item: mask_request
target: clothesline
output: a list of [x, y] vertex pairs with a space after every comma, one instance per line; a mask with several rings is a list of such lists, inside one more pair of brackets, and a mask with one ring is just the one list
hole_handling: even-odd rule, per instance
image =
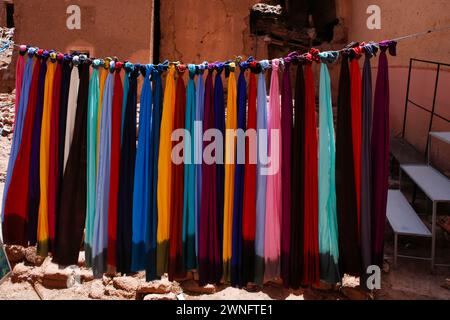
[[[28, 48], [30, 57], [25, 56], [26, 45], [21, 46], [16, 69], [15, 126], [3, 194], [2, 227], [5, 243], [11, 245], [36, 246], [37, 254], [45, 258], [51, 252], [53, 262], [63, 266], [77, 264], [81, 243], [84, 248], [87, 266], [92, 268], [94, 277], [101, 279], [105, 272], [128, 274], [145, 270], [147, 282], [168, 274], [169, 281], [186, 278], [188, 272], [196, 270], [200, 287], [210, 283], [230, 283], [235, 287], [281, 278], [285, 287], [297, 288], [317, 284], [322, 280], [332, 284], [340, 283], [344, 274], [365, 277], [368, 265], [382, 266], [389, 167], [389, 73], [387, 54], [395, 55], [395, 42], [385, 41], [380, 46], [375, 94], [372, 94], [371, 64], [373, 43], [351, 49], [357, 54], [366, 49], [362, 74], [357, 60], [346, 54], [342, 54], [338, 88], [339, 94], [335, 131], [329, 70], [326, 63], [320, 64], [319, 109], [319, 129], [317, 133], [315, 74], [311, 62], [294, 67], [288, 63], [278, 72], [283, 61], [272, 59], [270, 81], [263, 72], [229, 74], [225, 91], [221, 69], [224, 63], [210, 64], [206, 77], [195, 75], [200, 67], [165, 63], [158, 67], [111, 61], [110, 69], [100, 68], [101, 59], [88, 60], [86, 55], [65, 55], [40, 49], [35, 60], [36, 48]], [[243, 137], [244, 152], [239, 152], [239, 137], [226, 134], [231, 131], [257, 132], [257, 139]], [[337, 53], [324, 54], [315, 49], [305, 59], [334, 61], [339, 57]], [[174, 77], [177, 70], [190, 72], [187, 87], [183, 76]], [[242, 70], [258, 63], [250, 58], [241, 64]], [[173, 141], [172, 137], [179, 132], [186, 134], [180, 142]], [[139, 96], [137, 78], [144, 74], [142, 87]], [[258, 68], [265, 69], [270, 65], [268, 60], [259, 62]], [[139, 102], [139, 130], [135, 129]], [[119, 72], [123, 64], [127, 74], [124, 78]], [[291, 73], [296, 70], [294, 91]], [[201, 160], [199, 164], [191, 161], [192, 155]], [[230, 62], [224, 71], [229, 72], [234, 63]], [[245, 155], [245, 162], [240, 161], [239, 153]], [[197, 130], [197, 121], [201, 122], [201, 132]], [[167, 68], [164, 85], [162, 72]], [[196, 141], [198, 132], [204, 141]]]
[[[450, 26], [445, 26], [447, 27], [431, 29], [415, 33], [397, 37], [390, 40], [391, 41], [397, 42], [426, 35], [428, 34], [447, 31], [450, 30]], [[309, 53], [309, 49], [307, 52], [300, 54], [296, 50], [290, 53], [285, 57], [283, 57], [277, 58], [282, 61], [286, 59], [289, 55], [297, 54], [297, 57], [305, 57]], [[214, 62], [217, 64], [221, 64], [228, 65], [232, 62], [239, 62], [242, 58], [241, 56], [237, 56], [232, 59], [227, 60], [222, 62]], [[6, 40], [8, 41], [2, 41], [3, 45], [2, 47], [6, 47], [8, 45], [12, 45], [19, 48], [22, 46], [16, 44], [12, 41]], [[349, 49], [349, 44], [343, 48], [338, 50], [334, 50], [324, 51], [324, 53], [331, 52], [343, 52]], [[166, 61], [163, 63], [167, 63], [170, 65], [177, 65], [182, 64], [178, 61]], [[369, 42], [370, 44], [378, 46], [384, 41], [380, 41], [378, 42]], [[267, 60], [269, 63], [269, 68], [271, 63], [272, 59], [263, 59], [259, 61]], [[198, 65], [204, 65], [208, 62], [205, 61]], [[359, 42], [352, 42], [355, 46], [359, 44]], [[96, 58], [91, 58], [89, 59], [93, 60]]]

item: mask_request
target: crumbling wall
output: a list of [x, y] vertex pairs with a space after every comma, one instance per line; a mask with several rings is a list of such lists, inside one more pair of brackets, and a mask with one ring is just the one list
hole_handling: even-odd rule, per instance
[[259, 1], [253, 0], [212, 0], [208, 1], [196, 0], [162, 0], [160, 13], [161, 27], [160, 55], [162, 59], [180, 60], [186, 63], [194, 62], [199, 63], [207, 59], [212, 62], [218, 60], [222, 61], [238, 55], [256, 55], [260, 58], [267, 56], [262, 48], [257, 49], [256, 38], [250, 34], [249, 21], [249, 15], [251, 6]]

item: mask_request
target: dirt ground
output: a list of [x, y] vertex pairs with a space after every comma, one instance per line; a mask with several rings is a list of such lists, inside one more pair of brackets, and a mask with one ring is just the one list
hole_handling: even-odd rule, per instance
[[[391, 257], [393, 252], [393, 237], [387, 226], [385, 254], [389, 263], [387, 268], [382, 274], [381, 288], [373, 294], [372, 299], [450, 299], [450, 290], [444, 287], [450, 277], [450, 268], [438, 267], [434, 274], [430, 272], [429, 262], [398, 258], [398, 267], [394, 269]], [[357, 285], [359, 281], [352, 277], [345, 277], [343, 287], [329, 290], [307, 288], [298, 290], [285, 289], [278, 283], [269, 283], [255, 290], [239, 289], [224, 285], [215, 288], [214, 293], [192, 292], [187, 285], [181, 284], [181, 293], [175, 297], [181, 299], [247, 299], [251, 300], [282, 299], [290, 300], [357, 299], [362, 297], [359, 291], [352, 291], [346, 290]], [[43, 299], [91, 299], [96, 288], [108, 294], [101, 294], [101, 299], [136, 299], [133, 295], [119, 294], [124, 290], [110, 290], [111, 285], [105, 286], [104, 280], [91, 280], [76, 284], [67, 289], [49, 289], [38, 283], [34, 284]], [[31, 282], [24, 281], [13, 283], [9, 277], [0, 286], [0, 300], [9, 299], [40, 299]], [[410, 254], [429, 255], [430, 249], [430, 240], [418, 238], [400, 238], [399, 251]], [[0, 195], [2, 195], [12, 134], [6, 136], [0, 136]], [[440, 230], [438, 237], [437, 255], [438, 259], [448, 263], [450, 248], [449, 235]], [[139, 273], [134, 277], [144, 279], [143, 273]]]

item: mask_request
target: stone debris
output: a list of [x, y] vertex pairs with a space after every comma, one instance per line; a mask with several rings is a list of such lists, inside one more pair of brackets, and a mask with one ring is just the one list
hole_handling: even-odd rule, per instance
[[143, 300], [177, 300], [177, 297], [175, 293], [169, 292], [171, 293], [165, 294], [149, 294], [145, 296]]
[[79, 278], [80, 281], [78, 282], [83, 283], [95, 280], [94, 279], [93, 271], [90, 269], [80, 268], [81, 269], [77, 269], [75, 272], [76, 277]]
[[118, 289], [112, 285], [109, 285], [105, 287], [104, 292], [106, 296], [114, 297], [118, 298], [133, 299], [135, 298], [136, 292], [132, 292], [120, 289]]
[[89, 297], [93, 299], [102, 299], [103, 296], [104, 298], [104, 286], [98, 279], [97, 281], [93, 281], [89, 292]]
[[197, 282], [193, 280], [189, 280], [181, 283], [181, 287], [183, 291], [188, 292], [202, 294], [212, 294], [216, 292], [216, 286], [212, 284], [208, 284], [204, 286], [199, 286]]
[[13, 131], [13, 127], [15, 114], [15, 94], [13, 93], [10, 94], [2, 93], [0, 95], [0, 135], [5, 137], [10, 135]]
[[37, 253], [37, 249], [35, 246], [31, 246], [24, 249], [25, 260], [32, 265], [39, 266], [43, 264], [44, 258], [38, 255]]
[[73, 267], [60, 268], [56, 263], [51, 263], [44, 268], [44, 272], [42, 280], [42, 284], [47, 288], [55, 289], [60, 288], [68, 288], [72, 287], [75, 283], [75, 271]]
[[24, 249], [22, 246], [16, 245], [7, 245], [9, 246], [5, 246], [5, 250], [8, 257], [9, 262], [12, 264], [18, 263], [23, 261], [25, 257]]
[[137, 293], [145, 295], [146, 294], [165, 294], [171, 292], [172, 292], [173, 282], [170, 282], [167, 277], [162, 277], [162, 279], [160, 280], [155, 280], [148, 282], [143, 282], [139, 283], [139, 285], [137, 289]]
[[29, 268], [26, 266], [25, 266], [23, 262], [19, 263], [18, 263], [15, 265], [11, 274], [11, 279], [14, 283], [27, 281], [29, 277]]
[[113, 284], [114, 288], [122, 290], [129, 292], [134, 292], [138, 289], [139, 282], [137, 279], [130, 276], [124, 276], [120, 277], [115, 277], [113, 280]]

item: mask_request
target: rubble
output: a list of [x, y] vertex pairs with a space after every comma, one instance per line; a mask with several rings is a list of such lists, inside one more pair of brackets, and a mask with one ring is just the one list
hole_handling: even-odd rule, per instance
[[148, 282], [141, 282], [138, 287], [136, 291], [140, 294], [165, 294], [171, 292], [173, 283], [169, 281], [167, 277], [162, 277], [162, 279], [160, 280], [155, 280]]
[[18, 263], [23, 261], [25, 257], [24, 250], [25, 249], [21, 246], [17, 245], [7, 245], [9, 246], [5, 246], [5, 250], [8, 257], [9, 262], [12, 264]]
[[29, 272], [29, 268], [26, 266], [25, 266], [23, 262], [22, 262], [15, 265], [12, 272], [11, 277], [12, 282], [14, 283], [26, 281], [28, 280]]
[[15, 116], [15, 94], [13, 93], [10, 94], [2, 93], [0, 95], [0, 136], [9, 136], [13, 131], [13, 127]]
[[44, 272], [42, 280], [42, 284], [47, 288], [56, 289], [68, 288], [72, 287], [75, 283], [75, 273], [73, 268], [69, 267], [64, 268], [60, 268], [57, 264], [51, 263], [44, 268]]
[[103, 284], [99, 281], [94, 281], [91, 286], [89, 294], [89, 297], [93, 299], [102, 299], [102, 298], [104, 295], [104, 288]]
[[137, 290], [139, 284], [138, 280], [130, 276], [124, 276], [120, 277], [115, 277], [113, 280], [113, 284], [114, 288], [122, 290], [129, 292], [133, 292]]
[[216, 292], [216, 286], [212, 284], [208, 284], [204, 286], [199, 286], [197, 282], [193, 280], [189, 280], [182, 283], [181, 282], [181, 286], [183, 290], [184, 291], [193, 293], [206, 294], [212, 294]]
[[37, 250], [35, 246], [31, 246], [24, 249], [25, 260], [29, 263], [33, 265], [38, 266], [42, 265], [44, 258], [40, 256], [37, 254]]
[[143, 300], [177, 300], [177, 297], [175, 293], [169, 292], [171, 293], [165, 294], [149, 294], [145, 296]]

